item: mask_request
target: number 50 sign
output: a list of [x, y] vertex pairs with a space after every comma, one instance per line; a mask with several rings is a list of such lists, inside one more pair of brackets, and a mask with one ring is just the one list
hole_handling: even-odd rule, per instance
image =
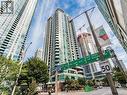
[[111, 73], [112, 71], [111, 65], [110, 64], [108, 60], [100, 62], [100, 68], [101, 66], [102, 73]]

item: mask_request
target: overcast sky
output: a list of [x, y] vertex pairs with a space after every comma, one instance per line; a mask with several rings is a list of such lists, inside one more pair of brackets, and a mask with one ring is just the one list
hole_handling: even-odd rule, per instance
[[[110, 28], [104, 19], [102, 15], [99, 11], [94, 1], [95, 0], [38, 0], [38, 3], [33, 17], [32, 22], [30, 26], [29, 32], [27, 40], [27, 44], [28, 42], [32, 42], [32, 44], [28, 51], [27, 50], [26, 59], [31, 57], [34, 56], [35, 52], [38, 48], [43, 48], [44, 51], [43, 44], [44, 46], [45, 31], [46, 23], [48, 18], [53, 14], [57, 7], [62, 9], [68, 14], [72, 17], [74, 17], [87, 9], [88, 9], [94, 6], [96, 7], [94, 11], [92, 13], [90, 12], [89, 14], [91, 18], [92, 23], [95, 27], [96, 28], [102, 25], [104, 26], [104, 28], [109, 36], [112, 43], [112, 47], [115, 51], [119, 59], [123, 60], [127, 67], [127, 56], [121, 45], [119, 43], [113, 32], [112, 32]], [[78, 18], [74, 20], [75, 27], [77, 35], [78, 35], [79, 31], [77, 30], [84, 24], [86, 24], [87, 25], [83, 28], [82, 29], [83, 32], [86, 32], [86, 28], [88, 27], [87, 21], [85, 15], [83, 15]]]

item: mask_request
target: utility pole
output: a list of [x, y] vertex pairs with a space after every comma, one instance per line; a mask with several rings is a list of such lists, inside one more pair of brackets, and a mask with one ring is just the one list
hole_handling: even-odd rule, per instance
[[15, 82], [15, 84], [12, 91], [11, 95], [14, 95], [18, 81], [20, 75], [22, 70], [23, 63], [25, 56], [26, 53], [28, 49], [32, 43], [33, 42], [30, 42], [24, 53], [24, 54], [20, 62], [21, 66], [20, 67], [19, 72], [17, 76], [17, 78]]
[[[89, 17], [87, 12], [89, 11], [85, 11], [85, 14], [88, 21], [89, 26], [91, 30], [93, 37], [95, 41], [95, 43], [97, 47], [100, 57], [101, 61], [104, 61], [104, 58], [103, 53], [101, 49], [101, 47], [98, 41], [95, 33], [92, 25]], [[112, 76], [110, 73], [106, 73], [106, 76], [108, 80], [110, 87], [112, 91], [112, 94], [114, 95], [118, 95], [118, 93], [113, 81]]]

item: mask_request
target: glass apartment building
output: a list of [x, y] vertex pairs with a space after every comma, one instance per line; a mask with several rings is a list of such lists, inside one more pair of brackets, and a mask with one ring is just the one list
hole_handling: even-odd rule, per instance
[[14, 2], [14, 12], [11, 14], [6, 14], [2, 13], [2, 12], [1, 10], [0, 19], [0, 55], [2, 55], [8, 57], [9, 57], [14, 60], [20, 60], [22, 58], [21, 54], [22, 56], [22, 51], [24, 48], [24, 46], [28, 32], [29, 26], [35, 9], [37, 2], [37, 0], [13, 0], [15, 1], [11, 0]]
[[95, 0], [96, 3], [100, 11], [109, 25], [112, 30], [118, 39], [125, 50], [127, 53], [127, 0]]
[[[48, 65], [50, 81], [55, 81], [55, 65], [58, 64], [62, 64], [67, 63], [73, 60], [79, 59], [79, 51], [78, 49], [76, 36], [74, 26], [72, 20], [70, 23], [70, 17], [66, 14], [65, 14], [63, 10], [59, 9], [57, 9], [54, 15], [48, 19], [47, 23], [47, 27], [45, 39], [45, 53], [44, 60]], [[64, 72], [59, 74], [59, 80], [64, 81], [64, 80], [66, 77], [67, 76], [72, 79], [78, 79], [79, 77], [83, 77], [83, 68], [79, 67], [75, 67], [77, 68], [72, 68], [64, 71]]]
[[38, 48], [35, 53], [35, 57], [41, 59], [39, 60], [43, 60], [43, 49], [42, 48]]

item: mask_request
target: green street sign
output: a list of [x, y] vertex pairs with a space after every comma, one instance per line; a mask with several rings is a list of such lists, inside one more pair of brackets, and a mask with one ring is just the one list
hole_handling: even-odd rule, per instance
[[[67, 69], [76, 67], [77, 66], [86, 65], [100, 60], [100, 58], [99, 53], [94, 53], [96, 54], [92, 54], [88, 56], [81, 58], [77, 60], [75, 60], [65, 64], [61, 64], [61, 66], [60, 66], [62, 71]], [[111, 58], [111, 54], [109, 50], [105, 50], [103, 53], [104, 59], [106, 59]]]

